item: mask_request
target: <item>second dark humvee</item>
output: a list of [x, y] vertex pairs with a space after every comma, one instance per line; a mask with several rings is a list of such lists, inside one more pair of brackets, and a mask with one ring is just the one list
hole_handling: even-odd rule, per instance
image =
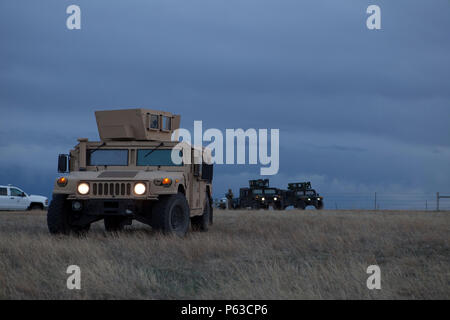
[[296, 183], [288, 183], [288, 189], [285, 193], [284, 201], [286, 207], [291, 205], [298, 209], [304, 210], [308, 206], [313, 206], [318, 210], [322, 209], [324, 205], [323, 201], [323, 197], [318, 194], [311, 186], [311, 182], [300, 182]]
[[274, 209], [281, 210], [285, 208], [283, 196], [284, 191], [277, 188], [269, 187], [269, 179], [260, 179], [256, 180], [249, 180], [249, 187], [244, 188], [240, 188], [239, 201], [238, 207], [242, 208], [263, 209], [267, 209], [272, 206]]

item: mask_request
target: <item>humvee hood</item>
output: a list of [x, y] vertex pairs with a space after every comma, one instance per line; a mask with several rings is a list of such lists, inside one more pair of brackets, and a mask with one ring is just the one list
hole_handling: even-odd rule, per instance
[[131, 170], [129, 171], [94, 171], [74, 172], [69, 175], [68, 179], [87, 180], [112, 181], [110, 180], [118, 181], [122, 180], [126, 181], [135, 180], [142, 180], [157, 179], [169, 177], [183, 177], [183, 172], [159, 170], [145, 171], [147, 170]]

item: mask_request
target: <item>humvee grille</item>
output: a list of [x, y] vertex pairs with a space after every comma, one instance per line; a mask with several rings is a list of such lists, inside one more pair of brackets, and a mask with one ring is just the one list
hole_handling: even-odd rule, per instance
[[120, 196], [130, 196], [131, 194], [131, 183], [121, 183], [115, 182], [117, 183], [109, 182], [105, 182], [103, 183], [93, 183], [92, 188], [92, 194], [95, 196], [113, 196], [111, 197]]

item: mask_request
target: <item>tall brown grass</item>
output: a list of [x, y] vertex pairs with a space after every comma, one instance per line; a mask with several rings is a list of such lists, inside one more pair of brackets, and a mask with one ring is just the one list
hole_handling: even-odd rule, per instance
[[[103, 231], [103, 224], [94, 225], [87, 237], [51, 237], [47, 230], [45, 213], [0, 213], [0, 299], [401, 299], [450, 299], [450, 213], [410, 212], [306, 211], [216, 211], [214, 225], [208, 233], [191, 233], [184, 239], [164, 236], [153, 232], [151, 228], [138, 223], [118, 234], [109, 234]], [[81, 266], [82, 290], [68, 290], [66, 268], [73, 264]], [[381, 267], [381, 290], [368, 290], [366, 268], [373, 263]]]

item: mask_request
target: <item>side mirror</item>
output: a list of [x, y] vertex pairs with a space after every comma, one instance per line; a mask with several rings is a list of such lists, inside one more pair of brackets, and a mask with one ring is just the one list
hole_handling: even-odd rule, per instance
[[58, 172], [61, 173], [66, 173], [68, 170], [68, 164], [69, 156], [65, 154], [60, 154], [58, 157]]

